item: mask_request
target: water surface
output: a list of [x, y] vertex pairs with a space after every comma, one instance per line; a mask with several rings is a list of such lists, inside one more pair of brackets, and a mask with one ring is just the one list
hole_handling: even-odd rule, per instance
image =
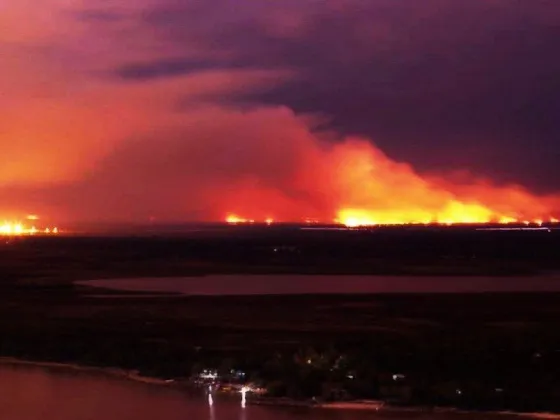
[[506, 419], [516, 417], [476, 414], [430, 414], [426, 413], [388, 414], [381, 414], [369, 412], [253, 406], [242, 407], [240, 398], [236, 398], [224, 400], [215, 398], [211, 407], [205, 397], [193, 397], [180, 390], [134, 382], [88, 372], [53, 370], [37, 367], [0, 365], [0, 419], [5, 420], [154, 420], [158, 419], [173, 420], [362, 420], [384, 418], [390, 418], [396, 420], [413, 419], [424, 420], [448, 420], [463, 419], [467, 420]]
[[95, 280], [81, 281], [76, 284], [125, 291], [134, 291], [179, 293], [187, 295], [264, 295], [277, 294], [281, 295], [300, 294], [331, 294], [350, 293], [354, 294], [405, 293], [473, 293], [496, 292], [560, 292], [560, 276], [500, 277], [407, 276], [328, 275], [293, 275], [213, 275], [198, 277], [136, 278]]

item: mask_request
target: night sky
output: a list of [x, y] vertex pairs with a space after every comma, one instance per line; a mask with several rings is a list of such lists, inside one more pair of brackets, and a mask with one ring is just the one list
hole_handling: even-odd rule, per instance
[[[297, 218], [309, 216], [332, 217], [341, 206], [398, 211], [412, 207], [438, 209], [455, 197], [463, 203], [490, 206], [497, 214], [518, 217], [529, 205], [537, 216], [558, 214], [560, 139], [560, 9], [554, 0], [270, 0], [41, 0], [21, 0], [0, 2], [0, 149], [0, 216], [36, 213], [61, 220], [220, 220], [230, 210], [251, 217]], [[344, 167], [358, 149], [369, 158], [368, 175], [344, 176], [332, 168]], [[373, 191], [368, 195], [344, 192], [364, 185]], [[514, 196], [521, 190], [512, 183], [531, 191], [531, 198]], [[425, 203], [425, 196], [437, 197]]]

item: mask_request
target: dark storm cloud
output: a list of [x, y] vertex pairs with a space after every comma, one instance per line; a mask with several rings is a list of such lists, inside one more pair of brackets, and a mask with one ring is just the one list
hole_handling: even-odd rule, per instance
[[560, 188], [556, 161], [559, 153], [560, 124], [557, 117], [560, 111], [560, 58], [556, 52], [560, 35], [560, 17], [550, 1], [447, 1], [431, 0], [422, 2], [377, 0], [258, 2], [236, 2], [221, 0], [200, 2], [173, 0], [146, 9], [142, 15], [143, 22], [170, 43], [198, 46], [213, 53], [214, 58], [196, 62], [181, 60], [157, 61], [139, 66], [129, 62], [116, 71], [123, 77], [144, 78], [172, 76], [204, 67], [234, 66], [296, 68], [302, 78], [260, 95], [242, 99], [287, 105], [298, 111], [321, 112], [331, 116], [332, 126], [342, 132], [367, 134], [393, 157], [411, 162], [423, 170], [447, 170], [459, 166], [503, 180], [516, 180], [543, 189]]

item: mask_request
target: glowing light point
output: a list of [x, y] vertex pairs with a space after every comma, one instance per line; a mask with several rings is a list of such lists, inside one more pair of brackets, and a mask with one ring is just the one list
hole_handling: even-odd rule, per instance
[[319, 220], [314, 218], [306, 217], [304, 220], [305, 224], [311, 225], [312, 224], [319, 224]]
[[516, 223], [519, 221], [515, 218], [506, 216], [504, 216], [500, 218], [499, 223], [502, 224], [509, 224]]
[[252, 221], [237, 216], [233, 214], [231, 214], [226, 217], [226, 222], [230, 224], [236, 225], [237, 224], [252, 223]]
[[56, 234], [60, 231], [55, 227], [52, 233], [50, 229], [38, 230], [33, 224], [30, 228], [24, 224], [20, 222], [15, 222], [5, 221], [0, 224], [0, 236], [28, 236], [35, 235], [40, 233], [47, 234]]
[[242, 408], [245, 408], [246, 406], [246, 395], [249, 390], [249, 388], [245, 386], [243, 387], [242, 387], [240, 392], [241, 392], [242, 397], [241, 404]]

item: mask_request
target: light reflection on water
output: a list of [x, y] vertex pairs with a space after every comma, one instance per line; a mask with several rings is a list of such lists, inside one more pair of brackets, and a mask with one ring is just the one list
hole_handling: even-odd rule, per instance
[[255, 406], [249, 405], [242, 407], [242, 396], [232, 399], [221, 399], [209, 392], [207, 398], [188, 396], [184, 391], [118, 379], [99, 374], [59, 370], [50, 372], [41, 368], [25, 366], [0, 366], [0, 420], [153, 420], [157, 419], [174, 420], [359, 420], [386, 418], [397, 420], [408, 419], [426, 420], [430, 419], [443, 420], [465, 419], [463, 420], [507, 419], [507, 416], [473, 415], [439, 415], [415, 413], [401, 414], [382, 414], [370, 412], [355, 412], [347, 411]]
[[215, 420], [215, 412], [213, 398], [211, 391], [210, 393], [209, 391], [208, 396], [209, 412], [210, 420]]

